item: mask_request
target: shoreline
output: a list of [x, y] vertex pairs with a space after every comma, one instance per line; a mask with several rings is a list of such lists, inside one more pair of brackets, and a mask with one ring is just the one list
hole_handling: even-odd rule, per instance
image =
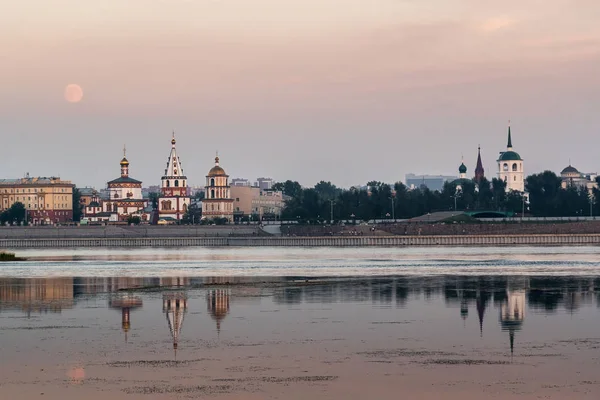
[[280, 237], [276, 236], [266, 237], [200, 237], [128, 238], [47, 238], [25, 239], [0, 239], [0, 249], [45, 248], [111, 248], [134, 247], [157, 247], [164, 248], [187, 247], [415, 247], [456, 246], [516, 246], [520, 245], [537, 246], [600, 245], [600, 234], [514, 234], [512, 235], [455, 235], [403, 236], [399, 235], [379, 236], [318, 236]]

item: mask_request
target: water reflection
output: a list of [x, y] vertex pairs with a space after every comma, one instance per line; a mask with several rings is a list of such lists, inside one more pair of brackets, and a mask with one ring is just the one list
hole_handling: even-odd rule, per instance
[[527, 312], [551, 314], [561, 311], [575, 315], [583, 305], [600, 307], [600, 277], [446, 276], [427, 277], [398, 276], [377, 278], [335, 278], [325, 279], [287, 278], [176, 277], [172, 278], [86, 278], [0, 279], [0, 313], [21, 312], [30, 318], [33, 313], [59, 313], [63, 310], [77, 308], [78, 303], [97, 298], [107, 298], [109, 308], [121, 311], [121, 327], [127, 343], [132, 324], [132, 312], [143, 307], [146, 296], [159, 294], [162, 298], [162, 308], [171, 337], [173, 350], [176, 357], [183, 326], [190, 304], [190, 293], [197, 290], [206, 303], [205, 308], [215, 322], [217, 334], [221, 334], [223, 323], [231, 310], [232, 299], [242, 302], [268, 296], [274, 305], [291, 306], [308, 303], [322, 304], [335, 303], [366, 303], [378, 308], [408, 308], [417, 303], [428, 304], [441, 299], [446, 308], [463, 321], [466, 330], [468, 320], [476, 314], [479, 336], [484, 337], [484, 322], [490, 315], [497, 315], [500, 330], [508, 334], [508, 345], [512, 355], [519, 332], [523, 330]]

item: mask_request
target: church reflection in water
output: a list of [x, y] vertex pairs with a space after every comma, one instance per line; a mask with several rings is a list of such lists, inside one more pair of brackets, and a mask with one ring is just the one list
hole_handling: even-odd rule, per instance
[[268, 295], [275, 304], [290, 305], [306, 303], [323, 303], [366, 302], [402, 308], [411, 308], [411, 303], [428, 302], [436, 298], [443, 298], [447, 308], [456, 309], [466, 329], [468, 320], [476, 315], [479, 336], [484, 336], [491, 310], [498, 315], [498, 327], [507, 334], [507, 351], [514, 352], [517, 345], [519, 333], [524, 327], [526, 312], [551, 314], [561, 310], [574, 314], [583, 306], [600, 306], [600, 277], [450, 276], [424, 277], [401, 276], [395, 277], [345, 279], [321, 279], [314, 284], [303, 279], [278, 278], [277, 284], [269, 288], [255, 284], [257, 279], [245, 279], [252, 284], [243, 289], [244, 278], [189, 278], [185, 277], [157, 278], [0, 278], [0, 313], [22, 313], [29, 317], [36, 314], [65, 312], [93, 299], [108, 299], [108, 308], [121, 311], [121, 326], [126, 342], [134, 324], [132, 314], [151, 298], [143, 289], [159, 291], [162, 298], [162, 308], [171, 337], [173, 351], [177, 352], [184, 322], [190, 303], [188, 292], [199, 291], [205, 299], [207, 312], [215, 322], [216, 330], [220, 336], [231, 307], [232, 289], [251, 291], [253, 296]]

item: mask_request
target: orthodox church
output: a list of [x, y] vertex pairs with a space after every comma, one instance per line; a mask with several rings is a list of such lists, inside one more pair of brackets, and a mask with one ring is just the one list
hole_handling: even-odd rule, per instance
[[514, 191], [523, 192], [525, 191], [523, 160], [519, 154], [513, 150], [510, 125], [508, 128], [508, 137], [507, 150], [504, 152], [500, 152], [500, 155], [497, 161], [498, 165], [498, 178], [506, 182], [506, 192]]
[[226, 219], [230, 222], [233, 222], [233, 200], [231, 196], [229, 181], [229, 176], [220, 165], [220, 159], [216, 155], [215, 162], [215, 166], [211, 168], [206, 178], [205, 197], [202, 203], [202, 215], [203, 219], [210, 219], [221, 218]]
[[158, 200], [158, 208], [159, 220], [173, 221], [174, 222], [181, 220], [187, 211], [191, 200], [188, 194], [187, 178], [184, 174], [181, 162], [177, 154], [176, 147], [176, 141], [174, 131], [171, 142], [172, 146], [165, 170], [164, 174], [161, 179], [161, 183], [160, 196]]
[[103, 215], [109, 215], [109, 221], [114, 222], [126, 222], [130, 216], [139, 216], [142, 221], [148, 221], [150, 215], [146, 211], [148, 204], [148, 200], [143, 198], [142, 191], [142, 182], [134, 179], [129, 176], [129, 162], [126, 157], [126, 149], [124, 148], [124, 156], [120, 163], [120, 167], [121, 173], [120, 177], [108, 182], [107, 184], [108, 192], [108, 198], [102, 203]]

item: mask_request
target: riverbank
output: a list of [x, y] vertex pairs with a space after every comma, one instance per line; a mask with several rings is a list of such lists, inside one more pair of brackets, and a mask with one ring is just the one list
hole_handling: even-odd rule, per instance
[[24, 261], [27, 259], [19, 257], [18, 257], [13, 253], [4, 252], [0, 252], [0, 262], [7, 262], [20, 261]]
[[411, 246], [509, 246], [520, 245], [543, 246], [586, 245], [600, 245], [600, 234], [544, 235], [498, 235], [400, 236], [341, 236], [319, 237], [197, 237], [171, 238], [95, 238], [17, 239], [0, 239], [0, 247], [11, 249], [26, 248], [99, 248], [106, 247], [110, 248], [127, 247], [188, 247], [381, 247], [390, 246], [394, 247]]

